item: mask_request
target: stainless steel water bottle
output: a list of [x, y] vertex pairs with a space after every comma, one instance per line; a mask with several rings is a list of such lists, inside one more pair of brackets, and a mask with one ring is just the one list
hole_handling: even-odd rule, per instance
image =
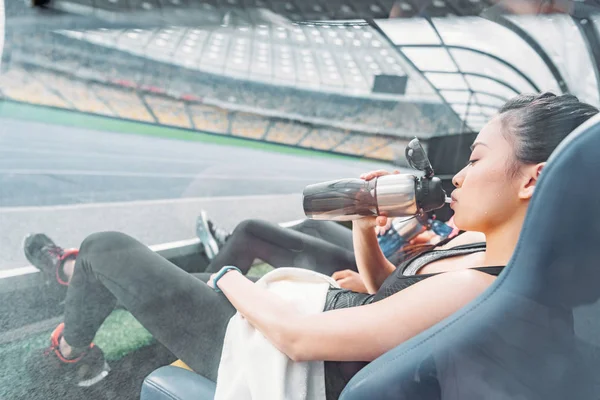
[[347, 221], [372, 216], [404, 217], [437, 209], [444, 205], [446, 196], [440, 179], [433, 176], [433, 169], [423, 149], [417, 139], [413, 139], [409, 144], [406, 152], [409, 163], [415, 168], [424, 171], [425, 175], [420, 177], [410, 174], [394, 174], [378, 177], [369, 181], [358, 179], [343, 179], [319, 183], [307, 186], [303, 193], [303, 205], [306, 216], [311, 219], [324, 220]]

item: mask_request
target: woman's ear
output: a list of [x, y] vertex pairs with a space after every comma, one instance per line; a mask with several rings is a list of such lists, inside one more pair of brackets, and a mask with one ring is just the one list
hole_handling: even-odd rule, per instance
[[529, 200], [533, 195], [536, 186], [542, 171], [546, 163], [544, 162], [533, 165], [527, 166], [523, 169], [523, 180], [522, 185], [519, 192], [519, 198], [525, 200]]

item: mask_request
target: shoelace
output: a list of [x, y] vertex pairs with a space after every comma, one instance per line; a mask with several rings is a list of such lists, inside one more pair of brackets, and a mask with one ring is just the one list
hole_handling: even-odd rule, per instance
[[221, 245], [225, 243], [231, 234], [223, 229], [215, 227], [213, 223], [209, 220], [208, 223], [209, 231], [213, 236]]
[[[68, 282], [62, 279], [59, 271], [61, 263], [65, 258], [65, 250], [57, 246], [45, 246], [41, 248], [42, 255], [55, 269], [55, 275], [56, 279], [59, 284], [64, 286], [68, 286]], [[58, 258], [58, 264], [53, 257]]]
[[[42, 247], [42, 252], [45, 256], [49, 254], [58, 257], [59, 260], [62, 260], [64, 253], [63, 249], [57, 246], [46, 246]], [[53, 261], [55, 260], [50, 260]]]

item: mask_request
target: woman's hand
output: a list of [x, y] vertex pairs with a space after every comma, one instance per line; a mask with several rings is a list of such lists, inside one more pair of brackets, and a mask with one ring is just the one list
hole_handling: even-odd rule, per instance
[[[353, 225], [361, 229], [375, 229], [378, 234], [382, 234], [386, 232], [391, 225], [391, 221], [385, 216], [380, 216], [376, 217], [366, 217], [353, 221]], [[360, 179], [364, 180], [369, 181], [378, 177], [393, 174], [400, 174], [400, 171], [396, 170], [390, 173], [389, 171], [383, 170], [375, 170], [360, 175]]]
[[347, 269], [348, 270], [337, 271], [331, 276], [342, 288], [350, 290], [361, 293], [368, 293], [367, 289], [360, 276], [357, 272]]
[[371, 171], [360, 175], [360, 179], [364, 180], [369, 181], [377, 177], [393, 174], [400, 174], [400, 171], [396, 170], [390, 173], [389, 171], [383, 170], [374, 170], [376, 171]]
[[382, 236], [391, 228], [392, 222], [392, 218], [386, 218], [387, 220], [385, 225], [383, 226], [376, 225], [375, 227], [375, 231], [378, 236]]
[[389, 219], [385, 216], [378, 216], [376, 217], [364, 217], [353, 221], [353, 227], [362, 230], [373, 231], [371, 230], [381, 229], [387, 225]]

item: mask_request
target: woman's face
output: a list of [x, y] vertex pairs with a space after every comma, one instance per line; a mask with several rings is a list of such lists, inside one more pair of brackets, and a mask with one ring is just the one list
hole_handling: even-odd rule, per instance
[[521, 180], [510, 173], [509, 167], [514, 159], [514, 148], [502, 132], [502, 126], [499, 118], [495, 117], [481, 130], [473, 144], [469, 164], [454, 177], [453, 182], [457, 189], [452, 192], [453, 201], [450, 206], [455, 212], [454, 219], [456, 226], [463, 230], [476, 231], [485, 233], [491, 229], [495, 228], [512, 219], [523, 203], [518, 194]]

